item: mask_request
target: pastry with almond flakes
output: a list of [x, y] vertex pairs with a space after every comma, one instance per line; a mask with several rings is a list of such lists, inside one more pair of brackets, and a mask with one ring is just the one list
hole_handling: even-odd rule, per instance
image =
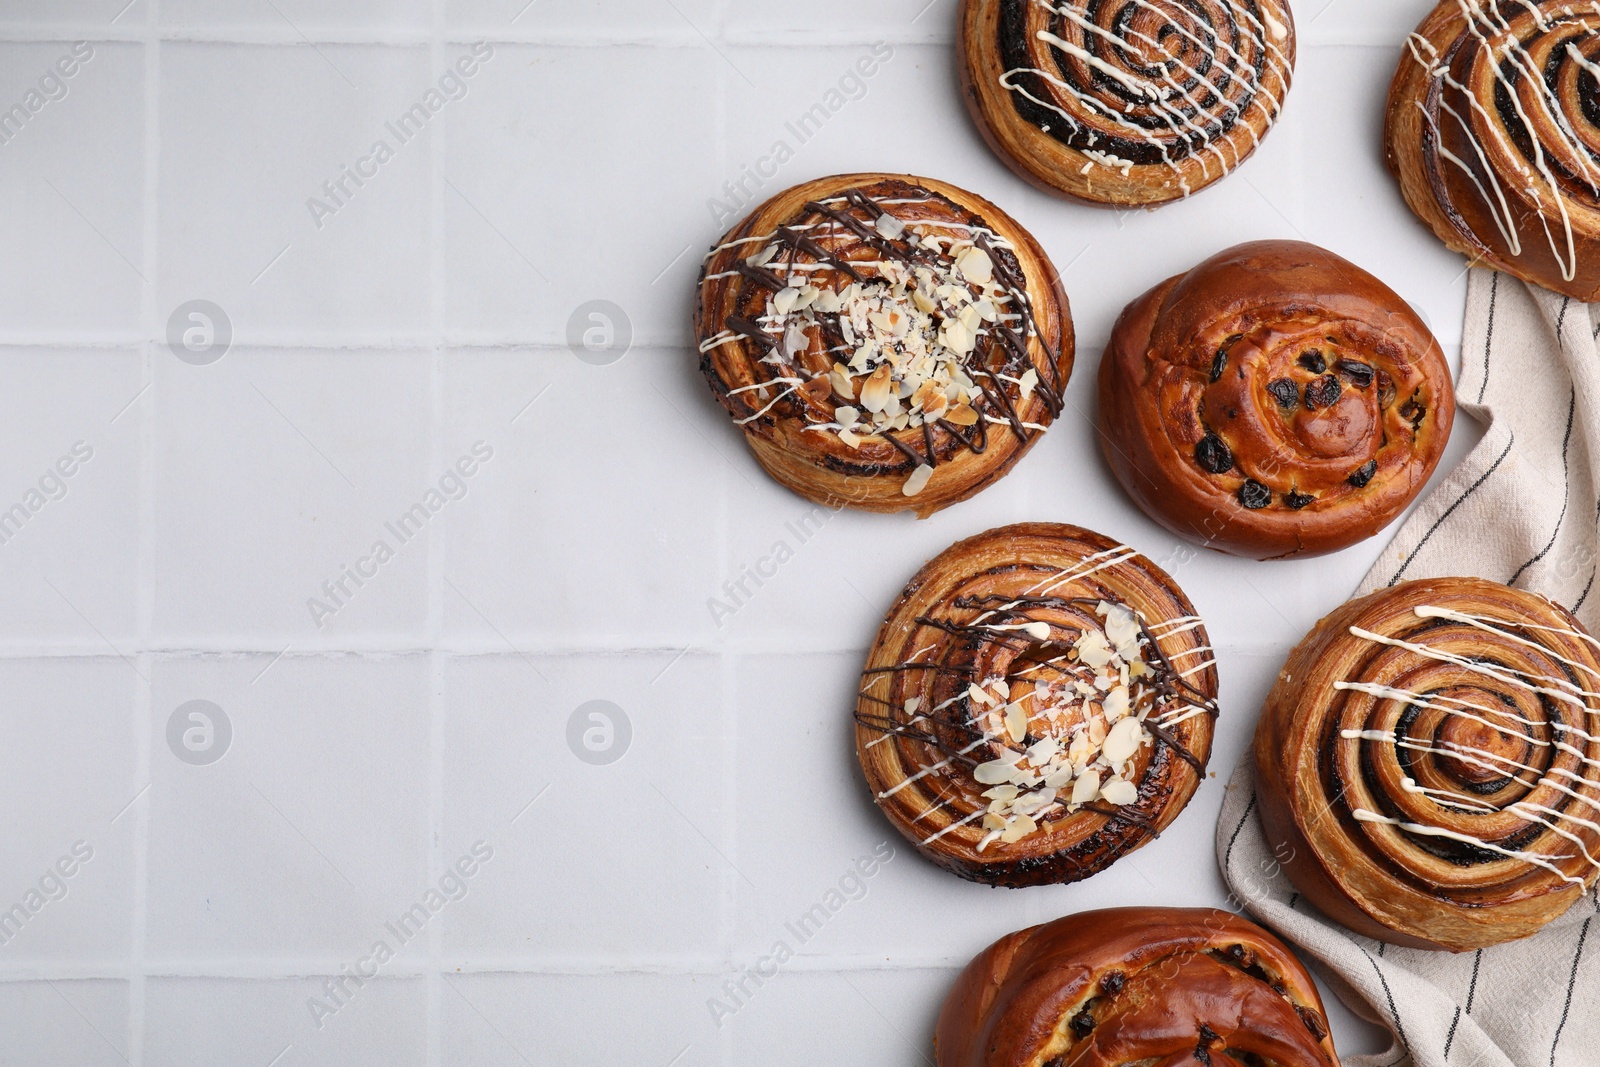
[[1136, 550], [1079, 527], [1035, 522], [996, 529], [958, 543], [922, 567], [890, 608], [867, 659], [855, 709], [857, 754], [875, 803], [923, 856], [969, 880], [1009, 887], [1081, 881], [1153, 839], [1177, 817], [1204, 778], [1218, 708], [1215, 660], [1203, 622], [1172, 578]]
[[850, 174], [815, 180], [774, 196], [720, 240], [705, 259], [694, 317], [703, 374], [760, 463], [780, 483], [817, 504], [879, 512], [913, 511], [921, 518], [974, 495], [1009, 471], [1060, 414], [1075, 352], [1069, 305], [1055, 268], [1032, 236], [999, 208], [979, 196], [931, 179], [889, 174]]

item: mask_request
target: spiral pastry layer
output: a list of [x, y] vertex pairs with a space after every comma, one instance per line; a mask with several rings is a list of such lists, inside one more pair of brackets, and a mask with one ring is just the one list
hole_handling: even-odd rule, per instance
[[1387, 159], [1411, 208], [1451, 248], [1472, 260], [1583, 301], [1600, 300], [1600, 7], [1568, 0], [1443, 0], [1410, 37], [1390, 92], [1386, 128]]
[[1291, 655], [1267, 701], [1254, 739], [1260, 809], [1268, 838], [1291, 859], [1286, 868], [1303, 895], [1358, 933], [1403, 945], [1464, 951], [1531, 935], [1578, 899], [1600, 873], [1600, 644], [1563, 608], [1532, 594], [1480, 579], [1446, 578], [1405, 583], [1350, 602], [1325, 618]]
[[1378, 279], [1330, 252], [1301, 242], [1264, 241], [1236, 246], [1161, 284], [1128, 306], [1117, 322], [1099, 370], [1101, 449], [1123, 486], [1143, 510], [1174, 532], [1226, 552], [1260, 559], [1333, 552], [1370, 536], [1394, 519], [1423, 487], [1443, 452], [1453, 422], [1454, 401], [1449, 369], [1437, 342], [1409, 306]]
[[1008, 935], [977, 956], [960, 975], [944, 1003], [936, 1028], [936, 1067], [1339, 1067], [1322, 1002], [1310, 975], [1282, 943], [1259, 926], [1226, 912], [1209, 909], [1125, 908], [1081, 913]]
[[1087, 878], [1154, 837], [1175, 818], [1197, 789], [1210, 753], [1218, 679], [1204, 626], [1171, 578], [1132, 549], [1075, 526], [1021, 523], [961, 541], [921, 568], [887, 614], [867, 659], [855, 714], [857, 754], [876, 803], [926, 858], [970, 880], [1010, 887]]
[[779, 193], [727, 234], [705, 259], [695, 316], [703, 374], [764, 468], [779, 482], [816, 503], [880, 512], [914, 510], [922, 517], [969, 497], [1004, 475], [1059, 415], [1075, 352], [1070, 310], [1057, 273], [1032, 236], [991, 202], [944, 183], [910, 176], [854, 173], [817, 180]]
[[959, 25], [963, 94], [982, 133], [993, 149], [1022, 176], [1050, 192], [1106, 205], [1155, 205], [1183, 198], [1226, 176], [1251, 154], [1279, 116], [1291, 81], [1295, 54], [1293, 22], [1286, 0], [963, 0]]

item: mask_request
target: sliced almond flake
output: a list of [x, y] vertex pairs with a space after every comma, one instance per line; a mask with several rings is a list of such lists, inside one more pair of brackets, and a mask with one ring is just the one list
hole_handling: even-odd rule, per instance
[[1002, 678], [996, 678], [986, 682], [987, 687], [991, 689], [1003, 699], [1009, 699], [1010, 695], [1010, 687], [1008, 682]]
[[1070, 800], [1073, 805], [1081, 805], [1089, 802], [1096, 798], [1100, 790], [1100, 774], [1098, 770], [1090, 769], [1083, 772], [1074, 785]]
[[795, 306], [799, 297], [799, 291], [793, 287], [789, 287], [775, 293], [772, 298], [772, 304], [774, 311], [781, 315], [787, 315]]
[[853, 449], [859, 449], [862, 442], [860, 437], [859, 437], [848, 429], [842, 429], [837, 433], [840, 440]]
[[1027, 750], [1027, 755], [1030, 762], [1038, 767], [1046, 764], [1060, 752], [1060, 744], [1057, 738], [1051, 737], [1045, 737], [1036, 743]]
[[943, 417], [947, 421], [958, 426], [968, 426], [975, 425], [978, 420], [978, 414], [964, 401], [946, 411]]
[[1108, 691], [1102, 703], [1103, 711], [1108, 721], [1114, 723], [1124, 718], [1130, 710], [1130, 701], [1128, 689], [1123, 685], [1118, 685]]
[[1089, 720], [1087, 730], [1091, 747], [1098, 748], [1103, 745], [1107, 732], [1107, 727], [1103, 718], [1097, 715]]
[[1075, 644], [1075, 648], [1081, 661], [1092, 668], [1098, 669], [1110, 662], [1112, 654], [1104, 636], [1099, 630], [1089, 629], [1084, 632]]
[[1028, 725], [1028, 715], [1020, 702], [1013, 702], [1006, 707], [1005, 714], [1005, 725], [1008, 733], [1013, 743], [1021, 744], [1026, 736]]
[[990, 257], [981, 249], [972, 246], [962, 253], [956, 263], [957, 270], [969, 281], [979, 285], [984, 285], [990, 282], [993, 276], [993, 266]]
[[1001, 760], [992, 760], [979, 765], [974, 769], [974, 778], [980, 784], [993, 786], [1009, 782], [1013, 772], [1013, 766]]
[[1041, 789], [1016, 798], [1012, 805], [1013, 810], [1021, 814], [1031, 816], [1055, 800], [1055, 789]]
[[1138, 798], [1138, 789], [1133, 783], [1124, 779], [1114, 777], [1107, 781], [1100, 789], [1100, 798], [1111, 804], [1119, 807], [1135, 803]]
[[769, 244], [747, 259], [747, 263], [756, 266], [764, 266], [777, 256], [780, 250], [779, 246], [775, 243]]
[[891, 369], [886, 365], [878, 367], [862, 386], [860, 393], [861, 406], [871, 412], [876, 413], [884, 411], [892, 397], [891, 388]]
[[910, 497], [918, 495], [927, 485], [935, 469], [925, 463], [918, 466], [902, 487], [903, 496]]
[[1043, 785], [1059, 791], [1071, 782], [1073, 777], [1073, 771], [1070, 765], [1055, 770], [1045, 776]]
[[1025, 815], [1019, 815], [1013, 818], [1002, 833], [1001, 840], [1005, 843], [1013, 843], [1035, 832], [1038, 827], [1034, 820]]
[[967, 695], [975, 702], [983, 706], [991, 706], [999, 702], [993, 696], [976, 684], [969, 684]]
[[797, 325], [790, 325], [785, 333], [783, 344], [785, 356], [792, 360], [800, 354], [806, 351], [809, 346], [809, 338], [804, 329]]
[[807, 285], [800, 290], [799, 297], [795, 305], [794, 310], [804, 310], [812, 305], [821, 293], [815, 286]]
[[1020, 397], [1025, 400], [1030, 398], [1038, 383], [1038, 374], [1036, 369], [1030, 367], [1021, 377], [1019, 381], [1019, 389]]
[[1103, 748], [1103, 756], [1111, 765], [1120, 765], [1131, 757], [1137, 752], [1143, 737], [1143, 729], [1137, 718], [1127, 717], [1115, 723], [1106, 736]]
[[986, 791], [982, 795], [986, 798], [1005, 801], [1013, 800], [1019, 792], [1015, 786], [1008, 784], [1000, 784]]
[[920, 707], [922, 701], [922, 697], [910, 697], [903, 703], [904, 711], [909, 715], [914, 715]]
[[1006, 820], [997, 814], [990, 812], [984, 816], [982, 823], [983, 829], [994, 831], [1002, 831], [1006, 826]]
[[830, 289], [819, 292], [812, 305], [815, 311], [824, 314], [833, 314], [838, 312], [841, 306], [838, 294]]

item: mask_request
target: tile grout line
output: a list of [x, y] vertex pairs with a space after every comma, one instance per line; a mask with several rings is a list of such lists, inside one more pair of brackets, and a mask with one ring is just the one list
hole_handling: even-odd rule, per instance
[[[429, 530], [427, 627], [430, 671], [429, 812], [427, 848], [431, 881], [440, 877], [444, 868], [444, 751], [447, 709], [444, 695], [445, 657], [439, 652], [444, 625], [444, 565], [449, 522]], [[435, 471], [443, 460], [445, 426], [442, 341], [444, 321], [444, 239], [445, 225], [443, 183], [448, 117], [430, 125], [429, 158], [430, 268], [430, 464]], [[430, 923], [425, 981], [426, 1003], [426, 1064], [438, 1067], [443, 1063], [443, 990], [442, 957], [444, 922]], [[444, 0], [431, 0], [432, 27], [429, 48], [429, 78], [437, 77], [444, 60]]]
[[[141, 301], [141, 317], [146, 335], [143, 351], [141, 388], [154, 381], [157, 343], [148, 339], [159, 336], [161, 319], [154, 279], [160, 276], [159, 222], [161, 45], [156, 31], [160, 0], [148, 0], [142, 37], [144, 89], [144, 184], [143, 257], [145, 285]], [[133, 908], [133, 933], [130, 946], [130, 987], [128, 991], [129, 1067], [142, 1067], [145, 1057], [147, 1018], [146, 954], [150, 884], [150, 844], [153, 801], [147, 796], [135, 814], [132, 882]], [[140, 413], [140, 501], [138, 523], [136, 628], [142, 645], [148, 645], [154, 628], [155, 564], [155, 526], [156, 398], [152, 397]], [[134, 754], [138, 790], [151, 780], [154, 719], [153, 658], [141, 653], [141, 678], [136, 682]]]

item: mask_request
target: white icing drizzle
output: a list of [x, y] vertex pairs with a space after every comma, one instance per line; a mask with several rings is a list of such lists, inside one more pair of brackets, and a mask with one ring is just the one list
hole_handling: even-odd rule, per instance
[[[1558, 721], [1536, 722], [1503, 707], [1491, 707], [1436, 693], [1430, 694], [1375, 683], [1335, 680], [1334, 691], [1359, 693], [1440, 712], [1477, 723], [1536, 748], [1553, 749], [1575, 758], [1589, 774], [1555, 766], [1547, 770], [1490, 751], [1449, 741], [1436, 745], [1415, 737], [1397, 737], [1394, 730], [1341, 729], [1341, 740], [1389, 745], [1399, 749], [1452, 759], [1516, 781], [1529, 789], [1547, 787], [1600, 814], [1600, 802], [1573, 787], [1591, 785], [1600, 762], [1567, 740], [1573, 736], [1592, 743], [1600, 738], [1575, 725]], [[1419, 642], [1389, 637], [1352, 625], [1348, 633], [1360, 639], [1404, 650], [1594, 714], [1600, 696], [1562, 677], [1538, 675], [1455, 655]], [[1499, 809], [1457, 792], [1423, 787], [1407, 776], [1400, 782], [1403, 791], [1478, 814], [1493, 814], [1502, 809], [1573, 844], [1589, 865], [1600, 870], [1600, 861], [1586, 843], [1563, 822], [1600, 834], [1600, 822], [1526, 799], [1516, 800]], [[1468, 613], [1434, 605], [1418, 605], [1412, 613], [1425, 621], [1435, 619], [1476, 628], [1534, 650], [1571, 668], [1600, 677], [1592, 667], [1564, 656], [1543, 643], [1521, 636], [1516, 630], [1563, 634], [1600, 648], [1595, 639], [1579, 630]], [[1350, 812], [1357, 821], [1393, 826], [1411, 834], [1449, 839], [1546, 869], [1568, 883], [1582, 885], [1586, 880], [1568, 874], [1554, 863], [1575, 857], [1507, 848], [1464, 832], [1393, 818], [1356, 805]], [[1556, 734], [1553, 740], [1537, 739], [1530, 730], [1541, 725]]]
[[[1172, 158], [1173, 147], [1185, 148], [1187, 136], [1198, 135], [1201, 155], [1193, 155], [1207, 181], [1213, 175], [1204, 155], [1212, 156], [1223, 176], [1242, 161], [1244, 151], [1228, 137], [1223, 140], [1234, 152], [1231, 162], [1207, 130], [1230, 119], [1244, 126], [1253, 148], [1259, 144], [1259, 134], [1245, 119], [1246, 109], [1261, 113], [1264, 130], [1271, 127], [1281, 110], [1281, 100], [1265, 92], [1250, 61], [1216, 30], [1205, 26], [1205, 38], [1190, 29], [1183, 16], [1194, 18], [1196, 13], [1180, 6], [1181, 17], [1149, 0], [1128, 0], [1129, 4], [1159, 15], [1177, 36], [1202, 53], [1222, 76], [1219, 83], [1173, 53], [1157, 38], [1129, 27], [1126, 38], [1088, 18], [1075, 0], [1030, 0], [1052, 14], [1067, 20], [1086, 37], [1094, 36], [1116, 49], [1143, 45], [1168, 57], [1159, 82], [1122, 68], [1074, 42], [1044, 30], [1035, 31], [1036, 39], [1070, 56], [1142, 98], [1126, 104], [1126, 111], [1142, 105], [1166, 121], [1166, 137], [1120, 115], [1112, 106], [1064, 80], [1059, 74], [1037, 67], [1016, 67], [1000, 73], [999, 86], [1061, 117], [1076, 132], [1084, 127], [1079, 118], [1052, 100], [1042, 98], [1018, 80], [1024, 75], [1038, 78], [1073, 99], [1085, 111], [1113, 125], [1129, 138], [1140, 140], [1160, 155], [1160, 164], [1173, 172], [1185, 197], [1192, 192], [1179, 161]], [[1265, 69], [1289, 79], [1290, 63], [1278, 42], [1287, 38], [1287, 27], [1273, 18], [1264, 23], [1237, 0], [1226, 0], [1228, 11], [1263, 55]], [[1078, 149], [1085, 158], [1084, 174], [1099, 164], [1126, 174], [1137, 164], [1092, 147], [1096, 136], [1090, 134], [1090, 147]], [[1236, 83], [1248, 102], [1243, 108], [1226, 93]], [[1216, 97], [1215, 110], [1203, 108], [1198, 93]], [[1192, 82], [1187, 89], [1173, 74], [1178, 70]]]
[[[1533, 102], [1547, 122], [1543, 129], [1553, 133], [1563, 157], [1576, 163], [1588, 184], [1600, 194], [1600, 170], [1524, 43], [1514, 35], [1509, 17], [1501, 13], [1499, 0], [1455, 0], [1480, 59], [1491, 66], [1495, 82], [1515, 110], [1524, 130], [1533, 156], [1517, 169], [1522, 189], [1539, 209], [1536, 213], [1552, 255], [1567, 282], [1575, 279], [1578, 266], [1574, 226], [1565, 194], [1538, 134], [1539, 127], [1525, 104], [1523, 89], [1532, 89]], [[1523, 255], [1522, 236], [1498, 175], [1488, 162], [1486, 150], [1475, 126], [1446, 102], [1442, 104], [1470, 143], [1492, 188], [1492, 196], [1470, 164], [1444, 147], [1437, 124], [1421, 100], [1415, 102], [1432, 128], [1439, 157], [1460, 170], [1475, 186], [1513, 258]], [[1485, 129], [1500, 131], [1499, 121], [1440, 60], [1436, 47], [1417, 33], [1409, 41], [1412, 57], [1428, 69], [1429, 75], [1463, 96]], [[1535, 0], [1515, 0], [1543, 33], [1553, 29]], [[1599, 78], [1600, 67], [1589, 60], [1569, 40], [1564, 50], [1566, 57]], [[1559, 12], [1570, 17], [1580, 14], [1572, 5], [1561, 5]], [[1551, 230], [1550, 214], [1559, 216], [1560, 236]], [[1514, 144], [1508, 144], [1507, 157], [1524, 158]], [[1600, 15], [1600, 4], [1589, 4], [1590, 13]]]

